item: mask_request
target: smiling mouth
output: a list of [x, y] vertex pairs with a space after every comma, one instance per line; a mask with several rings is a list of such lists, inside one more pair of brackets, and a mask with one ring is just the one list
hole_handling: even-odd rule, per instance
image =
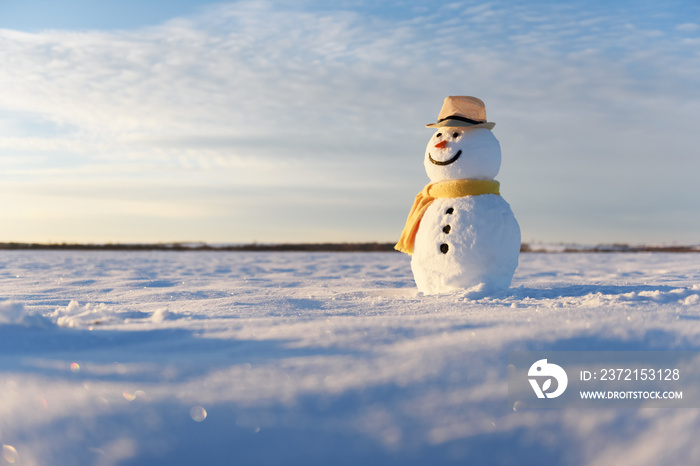
[[431, 154], [429, 152], [429, 159], [431, 163], [442, 166], [451, 164], [452, 163], [456, 161], [460, 156], [462, 152], [460, 149], [453, 157], [445, 161], [438, 161], [432, 158]]

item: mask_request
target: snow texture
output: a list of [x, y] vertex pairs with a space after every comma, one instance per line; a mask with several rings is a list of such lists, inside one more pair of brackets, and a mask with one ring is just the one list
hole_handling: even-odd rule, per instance
[[593, 464], [637, 465], [699, 464], [700, 412], [693, 409], [628, 409], [509, 411], [507, 399], [507, 353], [511, 350], [700, 350], [700, 254], [523, 254], [511, 289], [487, 296], [477, 290], [426, 296], [415, 291], [407, 255], [395, 253], [276, 253], [2, 251], [0, 262], [0, 461], [23, 465], [278, 464], [294, 465]]
[[0, 303], [0, 326], [14, 325], [26, 327], [47, 328], [54, 326], [53, 322], [49, 319], [45, 317], [27, 312], [22, 304], [11, 302]]

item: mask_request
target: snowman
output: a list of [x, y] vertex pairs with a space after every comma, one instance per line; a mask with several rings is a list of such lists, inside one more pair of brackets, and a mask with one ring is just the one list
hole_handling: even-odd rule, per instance
[[519, 226], [508, 203], [500, 195], [498, 182], [494, 180], [500, 168], [501, 152], [499, 143], [491, 131], [495, 124], [487, 121], [484, 103], [478, 98], [467, 96], [451, 96], [446, 98], [436, 123], [425, 125], [436, 129], [427, 146], [424, 161], [425, 170], [431, 182], [417, 195], [396, 249], [412, 255], [411, 266], [418, 290], [426, 294], [444, 293], [456, 290], [468, 290], [492, 292], [508, 288], [518, 263], [521, 238]]

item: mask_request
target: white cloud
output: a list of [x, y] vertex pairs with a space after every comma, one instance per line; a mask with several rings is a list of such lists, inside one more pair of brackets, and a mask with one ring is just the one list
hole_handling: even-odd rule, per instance
[[696, 31], [700, 29], [700, 25], [699, 25], [695, 23], [685, 23], [677, 25], [675, 29], [682, 32], [692, 32]]
[[[413, 195], [425, 180], [420, 160], [429, 134], [421, 126], [435, 118], [444, 95], [467, 93], [484, 98], [505, 152], [501, 178], [517, 196], [509, 199], [525, 217], [542, 218], [539, 209], [554, 202], [544, 180], [572, 177], [570, 197], [581, 211], [580, 222], [589, 222], [605, 196], [591, 199], [585, 189], [612, 169], [629, 201], [618, 208], [630, 209], [647, 194], [646, 183], [655, 178], [663, 195], [696, 195], [695, 190], [679, 191], [673, 179], [657, 179], [657, 157], [664, 156], [664, 165], [687, 168], [677, 175], [685, 181], [699, 164], [689, 156], [699, 145], [692, 128], [700, 116], [697, 79], [700, 60], [673, 32], [647, 26], [632, 12], [616, 14], [568, 5], [546, 7], [528, 4], [460, 2], [397, 19], [384, 15], [369, 16], [365, 11], [305, 10], [260, 2], [215, 5], [197, 16], [131, 31], [105, 32], [46, 31], [32, 34], [0, 29], [0, 112], [0, 156], [48, 161], [44, 163], [13, 163], [12, 172], [0, 176], [20, 180], [28, 193], [49, 181], [58, 186], [84, 186], [87, 197], [94, 182], [109, 187], [130, 179], [146, 197], [149, 184], [244, 187], [303, 203], [309, 201], [298, 190], [314, 185], [340, 204], [331, 218], [308, 218], [310, 241], [322, 225], [342, 217], [344, 189], [369, 192], [397, 217], [403, 218]], [[391, 215], [354, 213], [356, 223], [366, 225], [367, 236], [389, 229]], [[197, 190], [190, 202], [205, 212], [216, 198]], [[545, 222], [525, 222], [545, 236], [558, 220], [545, 214]], [[31, 129], [32, 116], [54, 127]], [[228, 192], [234, 198], [253, 205], [258, 201]], [[22, 123], [22, 132], [10, 120], [14, 114]], [[120, 205], [106, 203], [104, 208], [122, 212]], [[265, 223], [271, 220], [250, 216], [247, 221]], [[690, 22], [674, 28], [691, 33]]]

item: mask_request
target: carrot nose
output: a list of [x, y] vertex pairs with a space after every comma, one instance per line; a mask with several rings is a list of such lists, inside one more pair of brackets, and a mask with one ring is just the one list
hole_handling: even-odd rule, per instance
[[447, 143], [448, 142], [444, 140], [438, 143], [433, 147], [437, 148], [441, 148], [440, 149], [445, 147]]

